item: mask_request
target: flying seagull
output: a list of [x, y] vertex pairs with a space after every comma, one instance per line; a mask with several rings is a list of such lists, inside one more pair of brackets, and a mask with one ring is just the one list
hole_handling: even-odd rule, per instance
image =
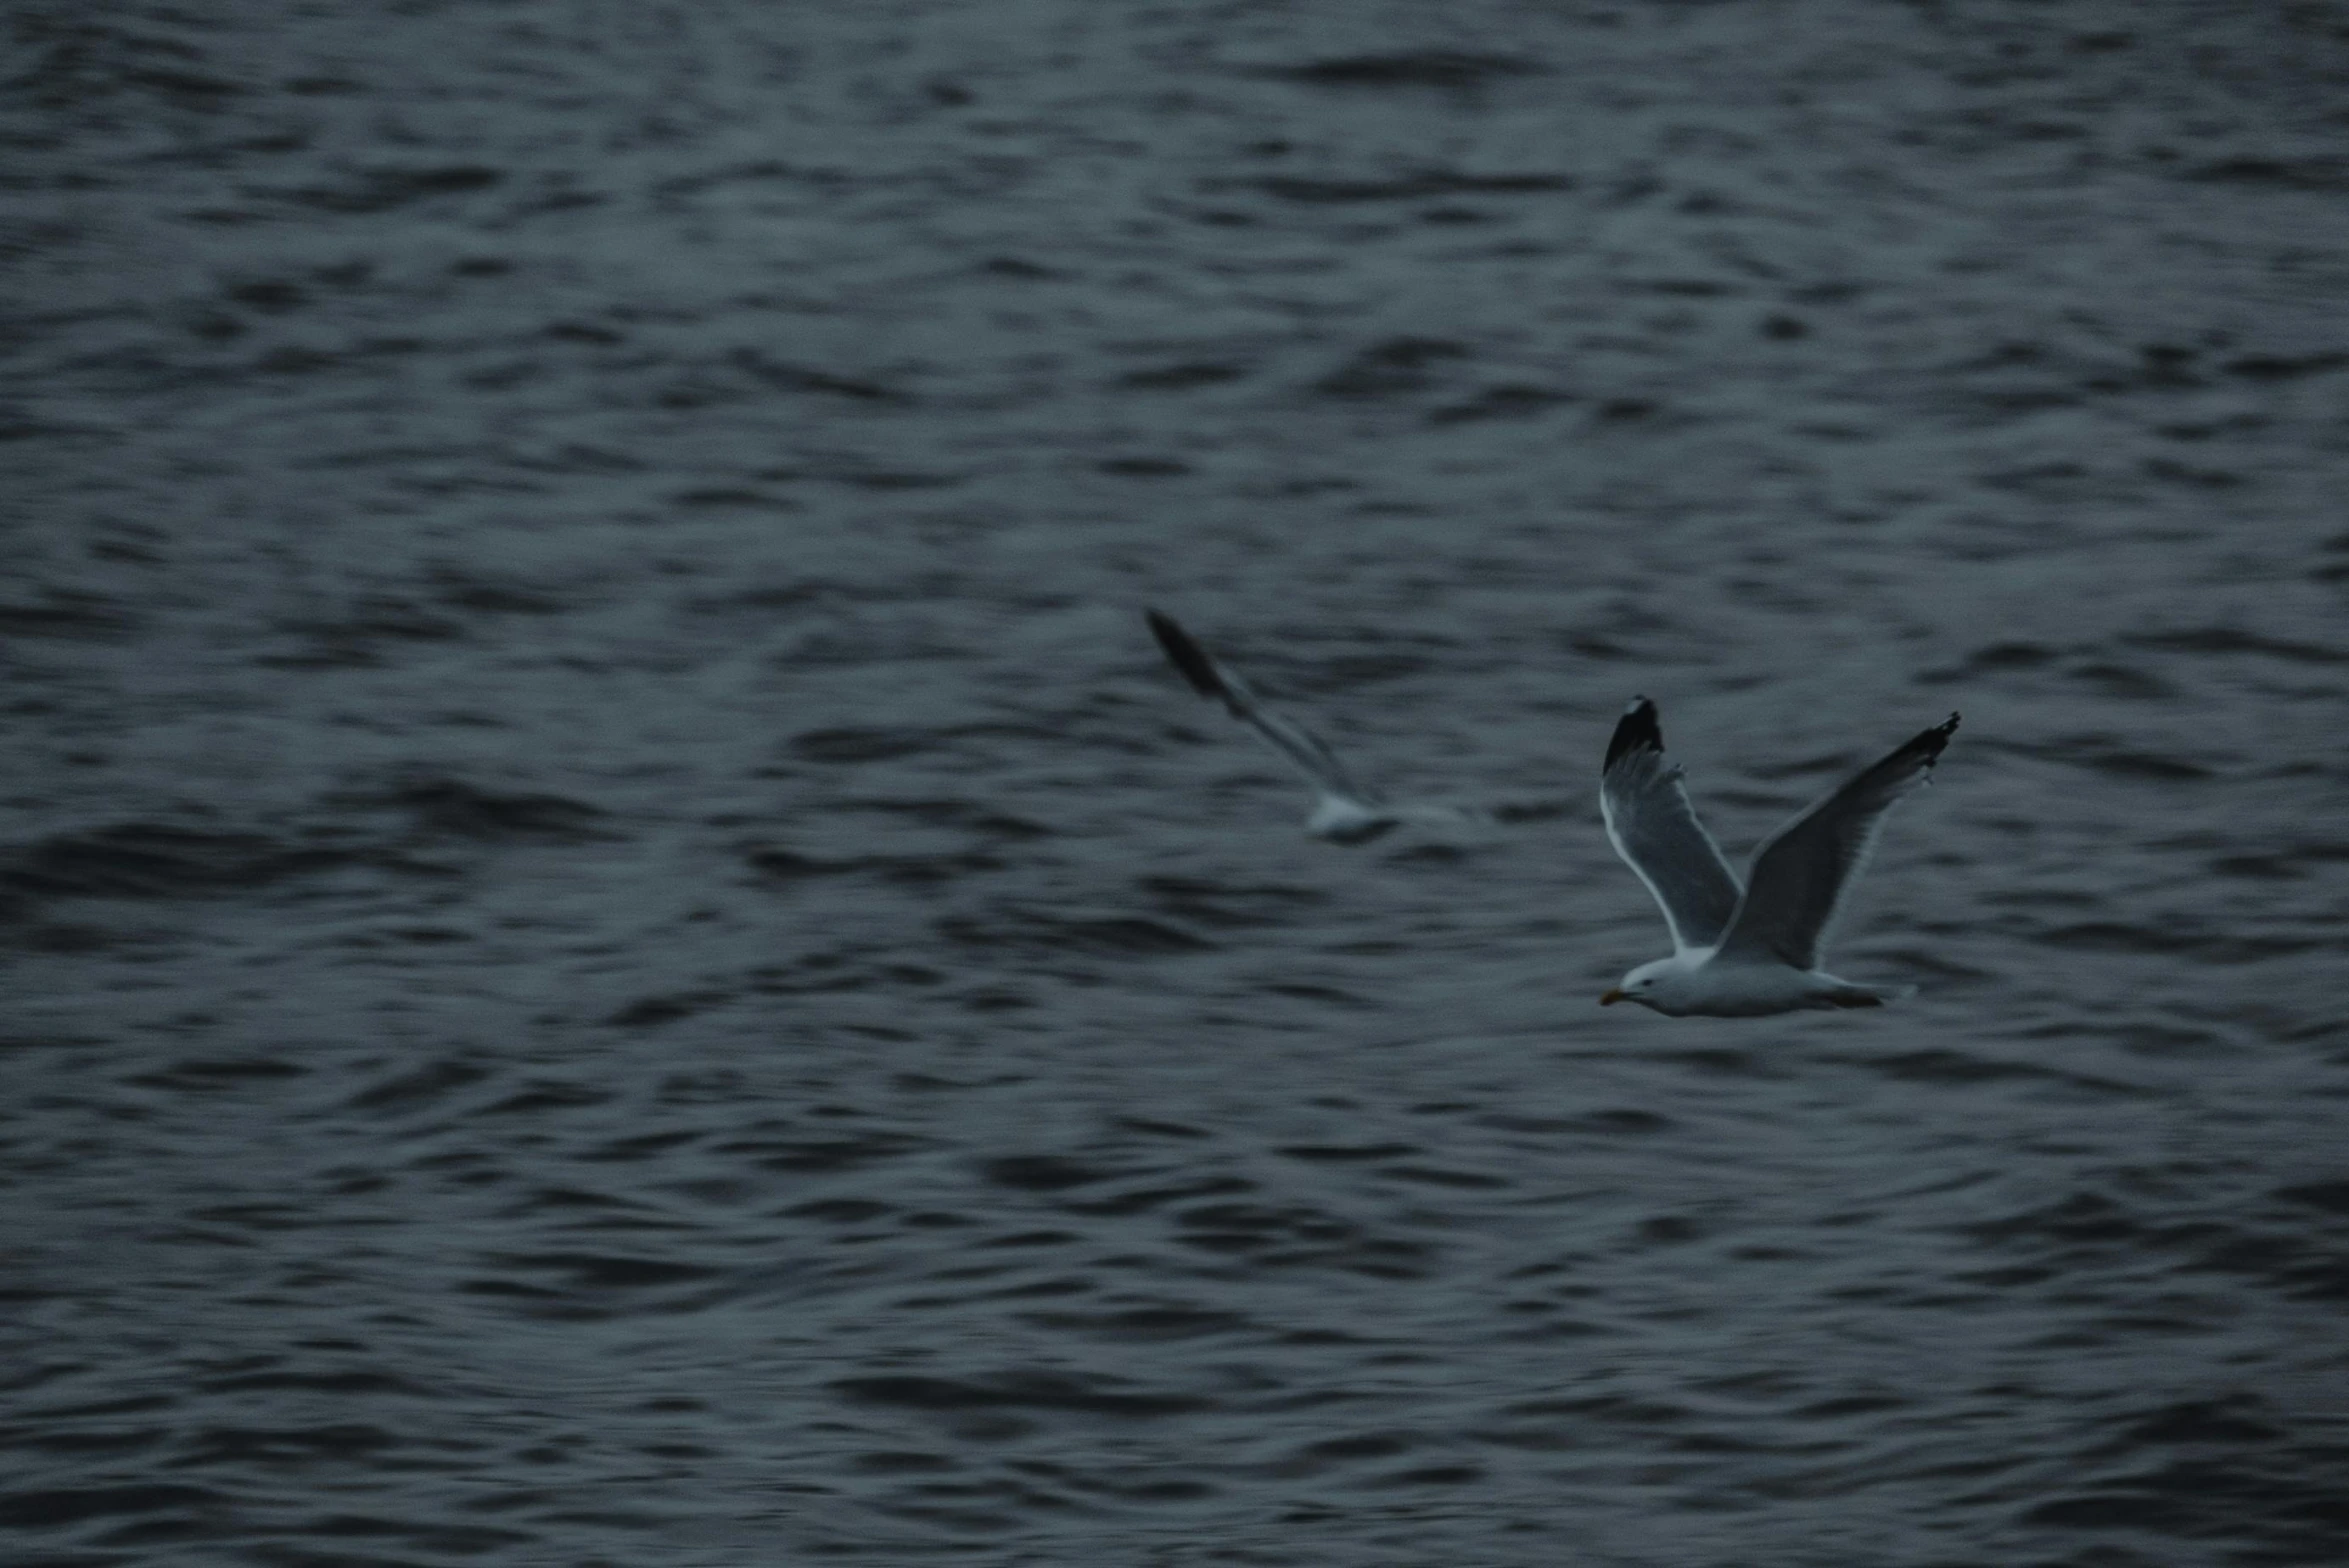
[[1145, 611], [1150, 627], [1169, 660], [1200, 695], [1220, 701], [1233, 717], [1246, 725], [1301, 772], [1316, 796], [1305, 826], [1309, 834], [1344, 846], [1366, 843], [1405, 823], [1464, 822], [1477, 814], [1461, 808], [1436, 805], [1389, 804], [1380, 793], [1356, 782], [1325, 744], [1296, 722], [1265, 706], [1242, 678], [1216, 661], [1172, 618], [1154, 609]]
[[1819, 968], [1826, 937], [1848, 889], [1864, 865], [1891, 806], [1925, 783], [1959, 723], [1958, 714], [1914, 737], [1797, 817], [1757, 849], [1743, 889], [1689, 803], [1680, 766], [1666, 762], [1655, 704], [1636, 698], [1617, 725], [1603, 764], [1601, 804], [1609, 839], [1660, 905], [1674, 941], [1674, 954], [1639, 966], [1599, 999], [1603, 1006], [1629, 1000], [1668, 1015], [1758, 1016], [1809, 1008], [1877, 1007], [1914, 990], [1869, 987], [1840, 979]]

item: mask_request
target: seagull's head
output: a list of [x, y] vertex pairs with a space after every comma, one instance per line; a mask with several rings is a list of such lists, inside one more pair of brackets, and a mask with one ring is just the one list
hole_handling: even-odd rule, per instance
[[1676, 957], [1655, 960], [1637, 967], [1627, 973], [1620, 984], [1604, 993], [1599, 999], [1601, 1006], [1609, 1006], [1621, 1002], [1633, 1002], [1663, 1011], [1659, 1005], [1664, 999], [1658, 992], [1682, 969]]

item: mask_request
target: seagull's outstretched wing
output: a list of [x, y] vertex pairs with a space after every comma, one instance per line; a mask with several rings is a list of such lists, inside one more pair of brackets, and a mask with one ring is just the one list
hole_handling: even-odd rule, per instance
[[1232, 716], [1244, 723], [1300, 770], [1319, 796], [1367, 811], [1379, 807], [1381, 797], [1357, 784], [1326, 746], [1297, 723], [1266, 707], [1239, 676], [1221, 666], [1173, 619], [1153, 609], [1145, 611], [1149, 625], [1170, 661], [1201, 695], [1221, 701]]
[[1645, 697], [1637, 698], [1619, 721], [1607, 751], [1602, 774], [1601, 805], [1607, 833], [1617, 852], [1646, 885], [1663, 911], [1677, 950], [1711, 946], [1719, 940], [1739, 902], [1740, 888], [1718, 847], [1694, 813], [1682, 781], [1682, 768], [1665, 760], [1656, 706]]
[[1786, 963], [1803, 970], [1817, 968], [1831, 926], [1848, 889], [1866, 863], [1890, 807], [1924, 785], [1960, 721], [1954, 712], [1946, 722], [1924, 731], [1843, 785], [1765, 842], [1753, 858], [1745, 900], [1733, 918], [1722, 946], [1722, 958], [1746, 957]]

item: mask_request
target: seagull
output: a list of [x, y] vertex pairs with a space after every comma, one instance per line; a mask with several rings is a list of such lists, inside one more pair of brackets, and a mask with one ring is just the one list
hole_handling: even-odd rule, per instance
[[1308, 834], [1343, 846], [1365, 844], [1406, 823], [1464, 822], [1478, 814], [1455, 806], [1389, 804], [1379, 792], [1358, 784], [1322, 741], [1294, 721], [1264, 705], [1245, 681], [1210, 657], [1179, 623], [1153, 608], [1145, 612], [1150, 627], [1169, 660], [1200, 695], [1221, 701], [1227, 710], [1301, 771], [1316, 797], [1305, 824]]
[[1603, 1006], [1629, 1000], [1667, 1015], [1761, 1016], [1803, 1009], [1877, 1007], [1910, 995], [1914, 987], [1888, 989], [1850, 983], [1819, 968], [1828, 931], [1894, 803], [1926, 783], [1960, 720], [1958, 715], [1920, 733], [1797, 817], [1757, 849], [1743, 889], [1690, 804], [1679, 765], [1666, 762], [1656, 705], [1643, 697], [1635, 699], [1617, 725], [1603, 764], [1601, 802], [1607, 833], [1616, 850], [1656, 898], [1671, 932], [1675, 953], [1634, 968], [1599, 1000]]

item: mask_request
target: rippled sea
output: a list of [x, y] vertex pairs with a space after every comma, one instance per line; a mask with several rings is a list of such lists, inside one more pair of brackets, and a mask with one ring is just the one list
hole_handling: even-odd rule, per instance
[[[1755, 0], [705, 2], [18, 3], [0, 37], [0, 1558], [22, 1567], [796, 1564], [2187, 1568], [2349, 1562], [2349, 742], [2349, 5]], [[1617, 712], [1647, 693], [1733, 855], [1860, 763], [1961, 709], [1939, 780], [1896, 816], [1834, 967], [1921, 994], [1882, 1013], [1675, 1021], [1594, 1000], [1665, 935], [1597, 825], [1595, 766]], [[1140, 610], [1164, 607], [1396, 793], [1498, 807], [1498, 821], [1341, 849], [1306, 839], [1296, 781], [1164, 666]]]

